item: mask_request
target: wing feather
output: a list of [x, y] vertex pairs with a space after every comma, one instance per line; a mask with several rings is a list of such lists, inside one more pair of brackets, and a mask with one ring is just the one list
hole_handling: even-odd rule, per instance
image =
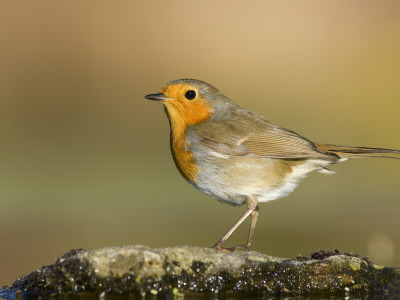
[[225, 133], [221, 134], [221, 128], [208, 135], [202, 132], [201, 144], [223, 155], [242, 156], [251, 156], [271, 158], [290, 159], [301, 159], [314, 158], [325, 159], [334, 161], [338, 160], [338, 156], [333, 153], [329, 153], [319, 150], [314, 143], [292, 131], [268, 123], [261, 131], [259, 127], [251, 133], [244, 134], [243, 130], [239, 130], [235, 131], [235, 127], [231, 125]]

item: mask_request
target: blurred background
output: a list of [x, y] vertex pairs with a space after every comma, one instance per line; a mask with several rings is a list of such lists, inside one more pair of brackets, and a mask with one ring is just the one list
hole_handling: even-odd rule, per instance
[[[291, 129], [314, 141], [359, 146], [383, 147], [400, 149], [400, 1], [390, 1], [125, 1], [67, 2], [39, 1], [1, 1], [0, 7], [0, 287], [50, 262], [72, 248], [90, 249], [115, 245], [142, 244], [152, 247], [186, 245], [207, 247], [213, 245], [246, 209], [222, 204], [192, 188], [181, 178], [170, 155], [168, 122], [160, 103], [144, 100], [143, 95], [156, 92], [168, 81], [180, 78], [197, 78], [211, 83], [238, 104], [265, 116], [278, 125]], [[400, 183], [400, 162], [394, 160], [352, 160], [332, 167], [338, 174], [331, 176], [312, 174], [289, 197], [261, 205], [252, 249], [276, 256], [291, 257], [301, 254], [306, 255], [321, 248], [355, 252], [372, 258], [376, 263], [400, 267]], [[247, 238], [248, 222], [236, 231], [227, 245], [243, 243]]]

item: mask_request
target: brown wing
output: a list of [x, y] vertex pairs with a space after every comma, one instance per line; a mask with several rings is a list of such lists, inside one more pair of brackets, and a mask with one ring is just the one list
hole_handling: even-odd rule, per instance
[[248, 155], [261, 157], [287, 159], [298, 159], [315, 158], [326, 159], [334, 161], [338, 160], [338, 156], [332, 153], [328, 153], [317, 149], [317, 148], [312, 142], [289, 130], [270, 124], [265, 130], [259, 131], [240, 137], [231, 133], [227, 136], [226, 134], [222, 135], [225, 138], [220, 138], [215, 135], [208, 137], [203, 137], [200, 142], [214, 151], [224, 155], [228, 155], [243, 156]]

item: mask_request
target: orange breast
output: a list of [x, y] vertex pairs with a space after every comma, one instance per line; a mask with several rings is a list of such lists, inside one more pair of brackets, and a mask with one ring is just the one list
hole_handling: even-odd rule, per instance
[[184, 110], [185, 108], [178, 104], [167, 105], [167, 113], [169, 117], [171, 130], [171, 149], [176, 166], [184, 178], [192, 182], [196, 181], [198, 170], [193, 154], [190, 150], [186, 140], [186, 130], [188, 126], [192, 126], [202, 122], [210, 118], [210, 107], [205, 105], [199, 105], [194, 109], [188, 109]]
[[170, 123], [171, 133], [171, 149], [176, 166], [184, 178], [192, 182], [195, 182], [199, 169], [195, 161], [193, 154], [190, 150], [190, 146], [187, 142], [186, 137], [186, 130], [189, 126], [193, 126], [207, 120], [211, 117], [211, 107], [205, 100], [200, 98], [194, 101], [190, 101], [181, 96], [187, 88], [183, 85], [175, 85], [162, 91], [166, 96], [174, 99], [164, 102], [164, 103]]
[[180, 132], [181, 130], [171, 130], [171, 148], [174, 161], [179, 171], [184, 178], [194, 183], [196, 180], [198, 169], [192, 152], [188, 148], [189, 145], [185, 145], [186, 141], [185, 139], [185, 135], [184, 131]]

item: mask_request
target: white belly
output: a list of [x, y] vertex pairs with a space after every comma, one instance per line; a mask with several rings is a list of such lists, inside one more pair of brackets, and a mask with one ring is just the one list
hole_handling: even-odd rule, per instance
[[292, 171], [286, 178], [285, 183], [278, 188], [272, 189], [267, 188], [258, 194], [256, 194], [259, 202], [266, 202], [278, 199], [286, 196], [290, 194], [296, 187], [301, 179], [305, 178], [307, 174], [311, 172], [316, 170], [322, 173], [327, 174], [333, 174], [334, 172], [324, 169], [325, 166], [330, 164], [332, 162], [324, 160], [315, 159], [311, 160], [306, 160], [303, 164], [292, 167]]

